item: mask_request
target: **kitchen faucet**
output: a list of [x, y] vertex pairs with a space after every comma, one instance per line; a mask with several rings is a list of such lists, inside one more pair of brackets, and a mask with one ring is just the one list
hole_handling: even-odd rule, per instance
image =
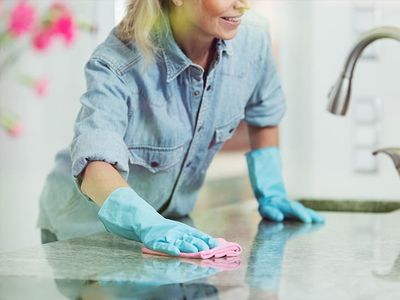
[[[347, 58], [341, 75], [334, 86], [332, 88], [328, 96], [329, 98], [328, 111], [333, 114], [343, 116], [346, 114], [349, 105], [351, 94], [352, 79], [353, 77], [355, 66], [359, 58], [366, 47], [373, 42], [380, 39], [392, 39], [400, 41], [400, 27], [386, 26], [382, 26], [371, 30], [365, 33], [351, 51]], [[374, 151], [373, 154], [384, 153], [391, 157], [400, 176], [400, 148], [385, 148]]]

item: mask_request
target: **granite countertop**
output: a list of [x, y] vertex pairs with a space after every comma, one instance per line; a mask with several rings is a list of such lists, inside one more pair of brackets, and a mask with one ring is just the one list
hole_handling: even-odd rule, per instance
[[400, 295], [400, 233], [398, 229], [400, 210], [387, 213], [361, 213], [325, 212], [326, 224], [321, 226], [295, 223], [276, 224], [260, 221], [255, 201], [246, 201], [197, 212], [191, 216], [196, 227], [215, 236], [240, 243], [244, 249], [239, 260], [202, 261], [141, 255], [140, 244], [104, 233], [52, 243], [28, 249], [0, 254], [0, 300], [39, 299], [44, 300], [77, 299], [264, 299], [398, 299]]

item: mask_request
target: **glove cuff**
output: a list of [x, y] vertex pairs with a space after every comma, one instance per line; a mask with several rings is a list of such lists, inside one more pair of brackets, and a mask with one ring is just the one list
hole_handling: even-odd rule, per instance
[[247, 160], [248, 159], [256, 159], [257, 157], [264, 156], [278, 156], [278, 157], [280, 161], [280, 151], [279, 147], [275, 146], [270, 146], [272, 147], [268, 147], [260, 148], [250, 151], [245, 154]]
[[[109, 195], [98, 212], [98, 217], [103, 223], [107, 230], [130, 239], [139, 240], [138, 236], [131, 236], [131, 234], [136, 233], [138, 229], [145, 226], [149, 220], [153, 220], [156, 218], [162, 218], [152, 206], [143, 199], [130, 187], [122, 187], [115, 190]], [[129, 236], [122, 233], [126, 232]]]
[[285, 191], [281, 171], [281, 164], [280, 151], [278, 147], [266, 147], [264, 148], [260, 148], [246, 153], [246, 158], [251, 185], [255, 195], [258, 200], [264, 197], [273, 196], [277, 191], [279, 195], [285, 195]]

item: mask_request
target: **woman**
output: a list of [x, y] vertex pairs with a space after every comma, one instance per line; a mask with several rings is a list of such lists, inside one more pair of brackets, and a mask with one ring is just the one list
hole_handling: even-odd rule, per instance
[[[63, 151], [57, 157], [57, 166], [50, 179], [59, 183], [48, 184], [42, 196], [42, 221], [38, 226], [62, 239], [77, 235], [82, 228], [86, 228], [86, 232], [100, 230], [100, 223], [93, 222], [97, 215], [107, 230], [126, 238], [141, 241], [146, 247], [173, 255], [204, 250], [217, 246], [214, 238], [189, 226], [166, 218], [185, 216], [192, 210], [210, 162], [225, 141], [230, 138], [242, 118], [248, 123], [252, 151], [246, 154], [251, 184], [259, 203], [259, 212], [265, 218], [277, 222], [287, 219], [297, 219], [307, 223], [324, 221], [320, 215], [298, 203], [287, 199], [281, 175], [278, 142], [278, 124], [284, 113], [284, 98], [271, 55], [271, 46], [264, 24], [254, 16], [243, 17], [249, 5], [249, 0], [168, 0], [148, 1], [130, 0], [125, 18], [96, 49], [85, 67], [88, 89], [81, 99], [82, 107], [77, 118], [70, 153]], [[65, 201], [43, 200], [63, 190]], [[75, 178], [77, 190], [70, 188], [70, 170]]]

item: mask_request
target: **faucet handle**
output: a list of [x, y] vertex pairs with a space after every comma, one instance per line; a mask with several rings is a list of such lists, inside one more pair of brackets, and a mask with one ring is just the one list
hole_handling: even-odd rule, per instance
[[392, 160], [400, 176], [400, 148], [382, 148], [384, 149], [380, 149], [373, 151], [373, 155], [378, 155], [376, 154], [382, 153], [387, 154]]

